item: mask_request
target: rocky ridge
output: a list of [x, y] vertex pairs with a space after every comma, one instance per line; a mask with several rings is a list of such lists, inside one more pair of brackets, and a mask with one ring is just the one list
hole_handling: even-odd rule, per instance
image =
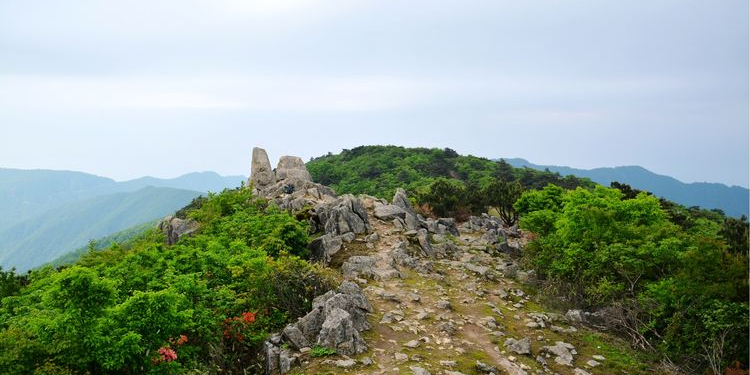
[[[316, 298], [311, 312], [264, 343], [267, 374], [306, 373], [407, 374], [574, 374], [585, 375], [606, 367], [607, 359], [581, 339], [581, 332], [589, 329], [582, 325], [590, 316], [577, 310], [562, 314], [546, 312], [525, 290], [536, 285], [534, 272], [523, 270], [514, 260], [528, 241], [528, 236], [517, 229], [503, 226], [499, 219], [485, 214], [460, 224], [451, 218], [425, 218], [415, 212], [404, 190], [399, 189], [390, 202], [371, 196], [338, 196], [329, 188], [313, 182], [300, 158], [283, 156], [274, 173], [264, 150], [256, 148], [253, 152], [252, 174], [249, 183], [256, 194], [274, 201], [281, 208], [294, 212], [307, 211], [312, 232], [323, 233], [310, 243], [313, 259], [341, 272], [343, 281], [339, 288]], [[317, 346], [335, 350], [337, 357], [317, 358], [310, 354]]]

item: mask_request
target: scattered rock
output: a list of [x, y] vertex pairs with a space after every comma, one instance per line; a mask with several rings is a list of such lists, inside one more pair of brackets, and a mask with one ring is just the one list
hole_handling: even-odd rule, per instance
[[511, 352], [521, 355], [531, 355], [531, 342], [528, 337], [520, 340], [517, 340], [513, 338], [509, 338], [505, 341], [504, 346]]
[[431, 245], [430, 238], [428, 231], [424, 229], [420, 229], [417, 234], [417, 238], [420, 246], [424, 254], [429, 257], [435, 257], [435, 253]]
[[593, 355], [592, 357], [593, 359], [598, 361], [601, 362], [606, 360], [606, 358], [604, 356], [600, 355]]
[[395, 353], [394, 355], [394, 359], [398, 362], [405, 362], [409, 360], [408, 355], [407, 355], [403, 353]]
[[476, 362], [476, 366], [477, 370], [483, 373], [488, 374], [492, 373], [496, 374], [499, 372], [497, 368], [493, 367], [478, 360]]
[[374, 361], [369, 357], [365, 357], [360, 360], [360, 363], [365, 366], [369, 366], [374, 364]]
[[335, 361], [335, 366], [346, 369], [354, 367], [356, 365], [356, 361], [352, 359], [346, 359], [344, 360], [339, 360]]
[[438, 309], [447, 310], [451, 310], [452, 308], [451, 304], [448, 300], [444, 300], [440, 299], [436, 304], [436, 306]]
[[336, 350], [338, 354], [347, 355], [354, 355], [362, 353], [367, 350], [367, 346], [352, 322], [350, 314], [341, 308], [333, 308], [327, 315], [326, 319], [322, 326], [321, 331], [319, 335], [317, 344], [321, 346], [331, 348]]
[[330, 203], [320, 203], [315, 208], [315, 212], [326, 233], [333, 235], [339, 235], [351, 232], [357, 234], [369, 232], [369, 224], [368, 215], [360, 199], [350, 195], [345, 195]]
[[279, 370], [281, 374], [285, 374], [289, 372], [296, 361], [296, 357], [290, 355], [289, 350], [282, 350], [279, 355]]
[[457, 366], [457, 362], [456, 361], [448, 360], [442, 360], [439, 362], [441, 366], [448, 367], [455, 367]]
[[348, 279], [365, 278], [374, 278], [375, 275], [374, 271], [377, 265], [377, 259], [372, 256], [352, 256], [342, 265], [341, 269], [344, 277]]
[[[376, 206], [374, 210], [374, 216], [380, 220], [389, 221], [396, 219], [405, 219], [406, 213], [401, 207], [394, 205], [383, 205], [381, 206]], [[405, 227], [405, 223], [404, 223], [402, 228]]]
[[413, 375], [431, 375], [431, 373], [425, 369], [421, 367], [414, 366], [410, 366], [410, 370], [411, 370]]
[[545, 346], [541, 348], [541, 351], [556, 356], [554, 360], [557, 364], [568, 366], [573, 366], [573, 353], [576, 348], [572, 345], [561, 341], [557, 341], [554, 346]]
[[590, 367], [596, 367], [600, 365], [601, 363], [593, 359], [586, 362], [586, 365]]
[[333, 236], [329, 234], [326, 234], [313, 240], [308, 246], [311, 252], [313, 259], [327, 265], [330, 263], [331, 257], [341, 249], [343, 244], [342, 236]]
[[405, 347], [409, 348], [414, 349], [420, 346], [420, 342], [417, 340], [412, 340], [402, 345]]
[[392, 200], [392, 204], [399, 207], [408, 215], [415, 219], [416, 224], [416, 213], [413, 208], [407, 196], [405, 191], [401, 188], [397, 188]]
[[574, 374], [577, 375], [592, 375], [592, 374], [584, 370], [579, 368], [575, 368], [574, 370]]

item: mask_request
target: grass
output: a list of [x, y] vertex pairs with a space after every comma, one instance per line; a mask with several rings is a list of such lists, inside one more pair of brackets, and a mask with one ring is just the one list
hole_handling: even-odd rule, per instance
[[336, 350], [334, 349], [329, 348], [320, 346], [315, 346], [311, 349], [310, 354], [310, 356], [314, 358], [331, 356], [337, 354]]

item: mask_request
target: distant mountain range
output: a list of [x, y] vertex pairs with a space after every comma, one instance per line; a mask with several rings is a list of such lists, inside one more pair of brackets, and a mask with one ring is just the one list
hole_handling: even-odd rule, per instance
[[526, 167], [538, 170], [548, 170], [565, 175], [572, 175], [588, 178], [597, 183], [607, 186], [614, 181], [625, 183], [637, 189], [649, 191], [657, 196], [665, 198], [688, 207], [697, 206], [708, 209], [720, 209], [730, 216], [738, 217], [742, 215], [748, 216], [750, 209], [750, 192], [747, 188], [736, 186], [729, 186], [718, 183], [685, 183], [671, 177], [657, 174], [639, 166], [625, 166], [609, 168], [579, 169], [563, 166], [537, 165], [521, 158], [504, 158], [506, 162], [515, 167]]
[[147, 177], [121, 182], [102, 177], [79, 172], [61, 171], [4, 169], [0, 168], [0, 266], [6, 269], [12, 267], [22, 271], [41, 265], [84, 245], [91, 239], [96, 239], [165, 216], [188, 204], [193, 198], [210, 191], [217, 192], [238, 186], [247, 178], [243, 176], [221, 176], [212, 172], [191, 173], [172, 179], [162, 179]]

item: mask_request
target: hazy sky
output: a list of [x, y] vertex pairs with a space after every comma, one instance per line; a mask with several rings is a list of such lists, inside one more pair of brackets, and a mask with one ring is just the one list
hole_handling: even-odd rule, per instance
[[442, 147], [485, 157], [522, 157], [539, 164], [553, 164], [587, 168], [636, 164], [685, 181], [707, 181], [748, 186], [748, 0], [540, 0], [536, 1], [410, 0], [132, 0], [126, 1], [0, 0], [0, 167], [80, 170], [121, 180], [147, 175], [172, 177], [191, 171], [213, 170], [223, 174], [248, 174], [252, 146], [266, 147], [274, 163], [282, 154], [300, 155], [304, 159], [365, 144]]

